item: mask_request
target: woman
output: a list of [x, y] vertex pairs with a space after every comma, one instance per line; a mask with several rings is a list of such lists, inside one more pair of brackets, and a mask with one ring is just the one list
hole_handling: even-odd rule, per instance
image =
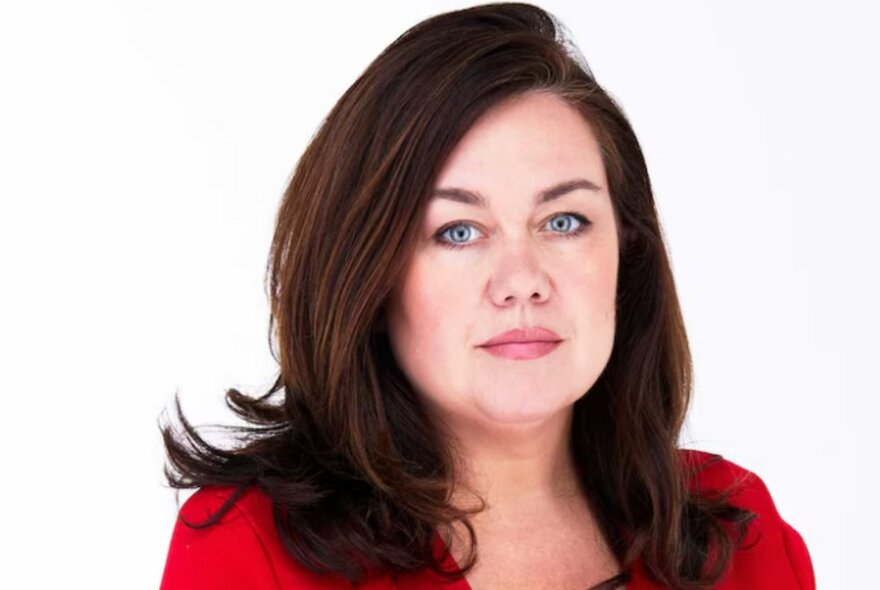
[[270, 292], [280, 374], [270, 391], [254, 400], [233, 389], [227, 395], [230, 408], [251, 423], [234, 449], [214, 448], [182, 417], [184, 440], [163, 426], [173, 488], [200, 488], [182, 507], [165, 566], [162, 588], [387, 588], [415, 589], [814, 588], [810, 556], [799, 534], [781, 519], [761, 478], [719, 456], [676, 448], [691, 390], [690, 353], [643, 156], [632, 128], [549, 13], [529, 4], [494, 4], [442, 14], [415, 25], [386, 49], [335, 105], [298, 164], [280, 207], [270, 260]]

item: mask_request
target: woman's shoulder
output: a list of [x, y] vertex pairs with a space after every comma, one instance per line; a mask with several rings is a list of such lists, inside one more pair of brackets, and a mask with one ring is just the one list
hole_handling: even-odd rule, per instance
[[[257, 485], [242, 488], [235, 486], [208, 486], [197, 489], [180, 507], [170, 543], [161, 585], [162, 590], [224, 588], [277, 589], [287, 587], [303, 587], [333, 590], [352, 587], [346, 579], [329, 576], [322, 576], [307, 569], [293, 559], [286, 550], [275, 527], [272, 500]], [[219, 514], [211, 525], [201, 526]], [[198, 526], [191, 529], [183, 520]]]
[[[741, 584], [747, 580], [779, 580], [779, 584], [788, 583], [777, 587], [815, 589], [815, 576], [809, 552], [801, 534], [783, 519], [765, 482], [758, 474], [718, 454], [692, 449], [680, 449], [680, 456], [689, 476], [688, 484], [692, 490], [704, 492], [730, 491], [728, 501], [734, 505], [754, 512], [757, 516], [750, 524], [743, 546], [734, 556], [733, 565], [729, 578], [731, 584]], [[753, 587], [770, 587], [759, 585]]]
[[693, 449], [680, 449], [679, 453], [688, 475], [688, 484], [692, 490], [708, 492], [730, 491], [730, 502], [736, 505], [773, 518], [779, 518], [779, 513], [765, 481], [756, 473], [716, 453]]
[[679, 457], [688, 477], [688, 484], [695, 489], [717, 490], [758, 484], [759, 488], [763, 483], [756, 474], [740, 465], [723, 457], [722, 455], [701, 450], [681, 448], [679, 452]]
[[262, 489], [255, 485], [251, 485], [244, 487], [229, 485], [213, 485], [199, 488], [184, 502], [179, 511], [179, 515], [190, 521], [201, 522], [213, 516], [228, 506], [226, 510], [218, 521], [228, 526], [234, 522], [240, 521], [259, 532], [264, 532], [266, 522], [271, 522], [273, 509], [271, 500]]

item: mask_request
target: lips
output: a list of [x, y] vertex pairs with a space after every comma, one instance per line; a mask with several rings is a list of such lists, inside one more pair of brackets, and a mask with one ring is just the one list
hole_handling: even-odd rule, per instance
[[493, 356], [509, 359], [522, 360], [536, 359], [547, 355], [561, 345], [561, 341], [531, 341], [533, 342], [507, 343], [481, 347], [481, 349]]
[[560, 336], [552, 330], [542, 327], [531, 327], [522, 329], [514, 329], [504, 332], [493, 337], [479, 345], [481, 347], [490, 347], [508, 344], [533, 343], [540, 342], [549, 343], [558, 342], [562, 340]]

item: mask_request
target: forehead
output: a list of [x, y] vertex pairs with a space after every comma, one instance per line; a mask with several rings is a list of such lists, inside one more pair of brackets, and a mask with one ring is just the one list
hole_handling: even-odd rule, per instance
[[458, 200], [479, 202], [479, 193], [510, 190], [529, 194], [540, 200], [542, 193], [551, 192], [562, 182], [584, 180], [583, 187], [603, 188], [606, 183], [600, 148], [592, 128], [579, 111], [557, 96], [546, 93], [532, 93], [511, 99], [487, 111], [466, 133], [442, 166], [433, 189], [435, 198], [453, 194], [444, 190], [451, 187], [470, 187], [472, 193]]

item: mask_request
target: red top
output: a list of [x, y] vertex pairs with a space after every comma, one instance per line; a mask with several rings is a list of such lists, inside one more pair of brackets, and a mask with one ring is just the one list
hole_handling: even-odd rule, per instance
[[[173, 531], [160, 590], [242, 589], [257, 590], [337, 590], [354, 588], [353, 584], [342, 576], [320, 576], [308, 570], [287, 554], [274, 527], [271, 500], [256, 486], [250, 486], [216, 524], [204, 529], [191, 529], [178, 520]], [[708, 489], [721, 489], [741, 475], [747, 477], [739, 492], [729, 499], [733, 503], [759, 514], [750, 524], [745, 544], [752, 547], [737, 549], [727, 574], [715, 588], [719, 590], [746, 589], [815, 590], [815, 578], [809, 553], [801, 535], [781, 518], [763, 481], [758, 476], [727, 460], [721, 459], [697, 474], [692, 483]], [[374, 578], [359, 586], [359, 590], [470, 590], [466, 578], [447, 584], [433, 571], [427, 569], [420, 573]], [[234, 490], [233, 486], [211, 486], [198, 489], [181, 507], [180, 512], [189, 522], [201, 522], [219, 508]], [[655, 590], [661, 587], [649, 581], [640, 560], [633, 565], [631, 580], [626, 586], [627, 590]], [[682, 450], [686, 460], [702, 462], [713, 456], [702, 451]], [[451, 555], [447, 554], [444, 570], [458, 569]], [[445, 548], [439, 533], [435, 538], [435, 549], [439, 554]], [[758, 542], [752, 544], [758, 532]]]

